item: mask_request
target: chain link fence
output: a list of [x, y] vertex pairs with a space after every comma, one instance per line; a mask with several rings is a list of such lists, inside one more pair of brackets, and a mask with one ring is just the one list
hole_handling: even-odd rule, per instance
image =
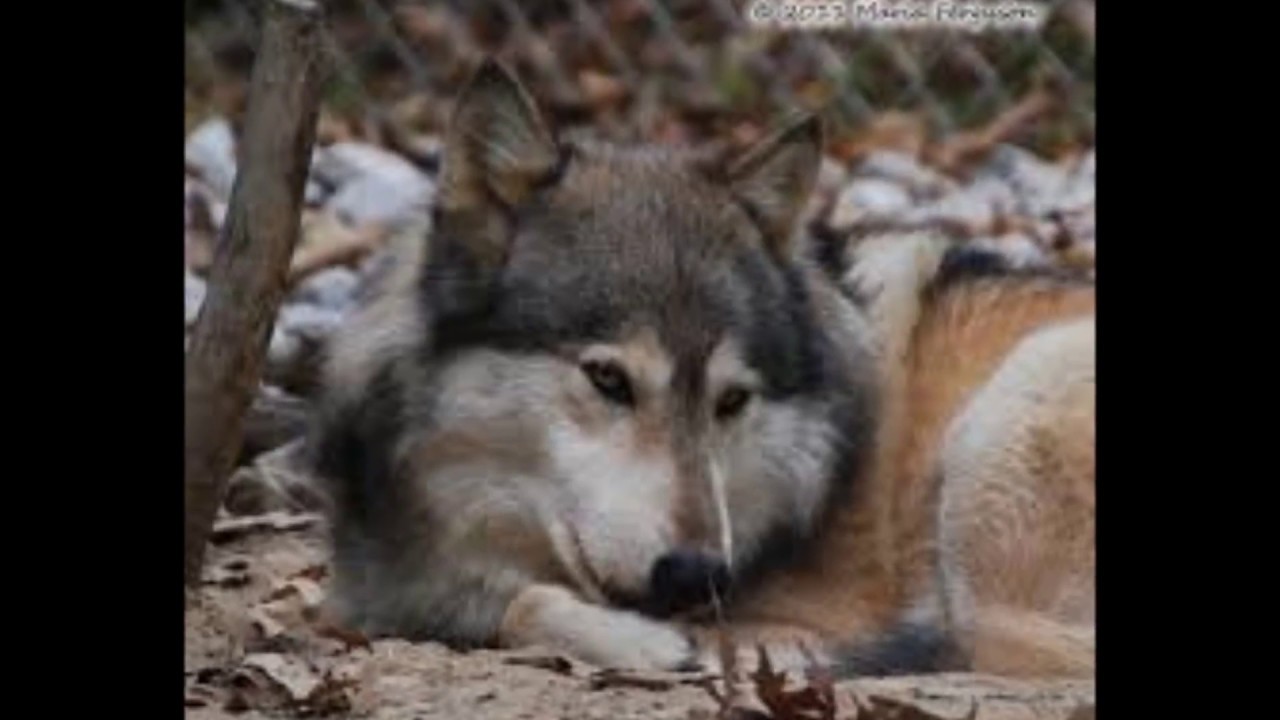
[[[323, 119], [343, 122], [347, 132], [374, 135], [396, 129], [423, 136], [439, 131], [447, 117], [450, 99], [480, 56], [491, 53], [514, 68], [559, 125], [584, 125], [614, 139], [699, 140], [722, 136], [748, 144], [782, 114], [802, 108], [825, 110], [833, 145], [850, 144], [886, 117], [917, 124], [928, 137], [939, 138], [988, 125], [1040, 96], [1053, 98], [1011, 140], [1046, 153], [1091, 145], [1094, 129], [1095, 6], [1093, 0], [1043, 0], [1034, 3], [1048, 18], [1037, 29], [973, 32], [937, 26], [907, 30], [853, 25], [837, 29], [769, 29], [748, 20], [749, 0], [333, 0], [326, 3], [335, 73], [327, 93]], [[256, 43], [258, 4], [255, 0], [187, 0], [186, 79], [188, 126], [212, 112], [236, 116]]]

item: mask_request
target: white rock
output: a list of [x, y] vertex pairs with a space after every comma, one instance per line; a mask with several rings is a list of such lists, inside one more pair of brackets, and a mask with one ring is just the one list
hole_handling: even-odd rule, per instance
[[319, 183], [312, 179], [308, 179], [304, 191], [304, 203], [310, 206], [315, 206], [321, 204], [326, 198], [328, 194], [327, 190]]
[[294, 303], [283, 306], [275, 325], [289, 335], [313, 341], [323, 341], [342, 323], [343, 313], [337, 310], [306, 303]]
[[1042, 215], [1054, 209], [1067, 187], [1067, 173], [1061, 168], [1042, 161], [1027, 150], [1003, 144], [995, 150], [986, 164], [979, 173], [979, 177], [996, 177], [1007, 183], [1013, 188], [1018, 201], [1017, 211], [1031, 215]]
[[1096, 242], [1096, 213], [1091, 207], [1088, 211], [1068, 214], [1064, 216], [1066, 224], [1072, 236], [1077, 242], [1090, 245]]
[[432, 179], [399, 155], [365, 143], [343, 142], [319, 149], [314, 155], [312, 174], [316, 180], [336, 189], [324, 204], [345, 222], [357, 226], [372, 222], [397, 227], [428, 214], [435, 188]]
[[371, 175], [358, 178], [344, 185], [327, 200], [325, 207], [345, 223], [356, 227], [370, 223], [381, 223], [393, 229], [401, 227], [426, 217], [429, 213], [435, 190], [434, 184], [424, 176], [419, 175], [416, 180], [409, 182], [390, 179], [380, 176]]
[[1025, 234], [1018, 233], [995, 237], [984, 237], [974, 238], [971, 242], [974, 247], [986, 249], [998, 253], [1008, 260], [1013, 267], [1024, 268], [1044, 268], [1051, 265], [1051, 260], [1049, 256], [1035, 240]]
[[1018, 206], [1018, 199], [1014, 191], [998, 179], [988, 177], [978, 179], [974, 182], [931, 203], [913, 208], [904, 214], [904, 218], [912, 223], [931, 223], [940, 221], [957, 222], [981, 228], [992, 223], [997, 212], [1009, 212]]
[[1007, 212], [1012, 210], [1018, 203], [1017, 190], [1009, 184], [997, 178], [991, 177], [979, 177], [952, 194], [961, 198], [960, 202], [966, 200], [989, 204], [995, 210]]
[[363, 176], [378, 176], [390, 181], [417, 182], [423, 175], [413, 164], [399, 155], [370, 144], [355, 142], [339, 142], [316, 150], [313, 154], [312, 174], [319, 180], [332, 186], [339, 186]]
[[227, 204], [207, 183], [188, 177], [184, 180], [184, 226], [190, 228], [199, 220], [197, 213], [206, 215], [214, 230], [220, 229], [225, 220]]
[[184, 303], [185, 311], [185, 324], [188, 328], [194, 324], [207, 292], [206, 282], [190, 272], [185, 273], [185, 299]]
[[335, 267], [320, 271], [303, 281], [293, 293], [292, 300], [298, 303], [306, 303], [334, 310], [344, 310], [352, 303], [359, 280], [355, 272], [347, 268]]
[[886, 180], [871, 178], [855, 179], [841, 192], [836, 201], [829, 220], [831, 227], [837, 230], [845, 230], [865, 222], [890, 219], [910, 208], [912, 202], [909, 193], [897, 184]]
[[267, 354], [267, 364], [274, 368], [287, 368], [292, 365], [303, 349], [302, 340], [285, 330], [277, 319], [270, 339]]
[[186, 164], [198, 171], [202, 180], [223, 200], [229, 199], [236, 171], [235, 140], [229, 122], [222, 118], [216, 117], [208, 120], [197, 127], [187, 138], [184, 155]]
[[1060, 195], [1054, 202], [1055, 207], [1061, 210], [1069, 212], [1094, 206], [1096, 202], [1096, 155], [1095, 151], [1090, 151], [1070, 174]]
[[1096, 149], [1091, 149], [1081, 160], [1074, 173], [1075, 177], [1092, 183], [1096, 182]]
[[855, 176], [889, 180], [902, 186], [914, 196], [922, 198], [934, 198], [955, 189], [957, 185], [954, 181], [932, 169], [922, 165], [911, 155], [896, 151], [879, 150], [868, 153], [855, 169]]

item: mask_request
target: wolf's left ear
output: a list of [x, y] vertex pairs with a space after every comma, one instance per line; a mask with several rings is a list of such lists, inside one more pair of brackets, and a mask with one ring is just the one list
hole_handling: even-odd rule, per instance
[[821, 120], [815, 115], [807, 114], [793, 121], [761, 142], [730, 167], [727, 176], [730, 188], [749, 211], [760, 226], [771, 249], [784, 256], [788, 250], [795, 224], [813, 189], [821, 162], [823, 135]]
[[559, 161], [559, 151], [552, 135], [542, 120], [530, 97], [511, 73], [490, 58], [481, 65], [460, 95], [446, 135], [441, 185], [441, 204], [448, 210], [472, 210], [481, 208], [493, 196], [508, 207], [515, 206], [528, 197], [536, 185], [554, 171]]

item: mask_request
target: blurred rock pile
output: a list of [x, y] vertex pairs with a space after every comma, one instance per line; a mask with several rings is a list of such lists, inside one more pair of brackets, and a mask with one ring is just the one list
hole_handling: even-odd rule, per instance
[[[320, 345], [340, 321], [355, 293], [360, 265], [391, 234], [425, 223], [435, 190], [433, 178], [403, 156], [372, 144], [353, 142], [331, 142], [315, 149], [306, 191], [301, 233], [290, 272], [290, 290], [278, 317], [268, 351], [267, 381], [303, 395], [314, 385], [314, 360]], [[204, 280], [226, 211], [236, 170], [235, 141], [229, 122], [215, 117], [196, 128], [188, 137], [186, 149], [185, 211], [186, 225], [186, 324], [193, 325], [205, 292]]]
[[938, 172], [897, 150], [873, 150], [848, 167], [829, 161], [811, 208], [811, 226], [848, 244], [873, 234], [931, 230], [960, 242], [997, 251], [1020, 267], [1060, 267], [1093, 277], [1095, 265], [1096, 152], [1092, 150], [1062, 162], [1048, 163], [1017, 147], [1000, 144], [964, 179]]

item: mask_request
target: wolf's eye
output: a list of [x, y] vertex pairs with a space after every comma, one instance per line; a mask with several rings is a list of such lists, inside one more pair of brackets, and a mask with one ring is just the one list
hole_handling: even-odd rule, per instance
[[617, 365], [613, 363], [596, 361], [589, 361], [581, 365], [582, 369], [597, 390], [604, 396], [611, 401], [622, 405], [631, 406], [634, 402], [631, 386], [624, 371]]
[[727, 420], [737, 416], [742, 412], [751, 398], [751, 394], [749, 390], [739, 387], [733, 387], [722, 393], [716, 402], [715, 409], [715, 415], [718, 420]]

